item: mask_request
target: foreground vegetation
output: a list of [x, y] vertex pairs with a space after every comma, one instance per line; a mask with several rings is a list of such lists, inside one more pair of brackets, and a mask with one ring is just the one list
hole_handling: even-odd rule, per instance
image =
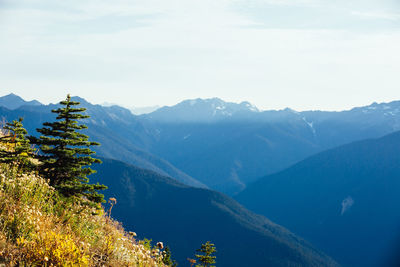
[[60, 194], [43, 179], [37, 175], [19, 172], [17, 167], [10, 164], [0, 164], [0, 262], [11, 266], [15, 265], [24, 266], [163, 266], [163, 251], [156, 247], [151, 247], [149, 240], [141, 241], [135, 239], [135, 233], [126, 233], [119, 223], [111, 219], [108, 213], [103, 210], [99, 212], [95, 209], [71, 201]]

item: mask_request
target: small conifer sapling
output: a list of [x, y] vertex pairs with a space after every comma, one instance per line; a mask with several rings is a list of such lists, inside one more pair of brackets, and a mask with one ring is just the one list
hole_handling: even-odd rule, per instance
[[201, 248], [197, 250], [199, 252], [203, 254], [196, 254], [195, 256], [198, 260], [199, 264], [196, 265], [196, 267], [216, 267], [213, 265], [211, 265], [216, 263], [216, 256], [213, 254], [217, 252], [214, 244], [213, 244], [209, 241], [205, 242], [207, 243], [201, 245]]
[[6, 124], [3, 128], [6, 131], [3, 136], [0, 137], [0, 143], [2, 144], [2, 148], [0, 150], [0, 163], [15, 163], [20, 170], [27, 171], [31, 171], [36, 167], [32, 162], [32, 158], [34, 154], [29, 141], [26, 136], [27, 132], [22, 123], [24, 118], [20, 118], [18, 119]]

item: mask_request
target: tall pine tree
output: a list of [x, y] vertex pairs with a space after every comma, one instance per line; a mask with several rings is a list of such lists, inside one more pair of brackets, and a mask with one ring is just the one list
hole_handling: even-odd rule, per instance
[[104, 196], [96, 191], [108, 188], [99, 184], [89, 184], [88, 175], [95, 173], [89, 166], [94, 163], [101, 163], [100, 160], [91, 156], [94, 152], [89, 148], [100, 144], [89, 141], [87, 136], [77, 131], [88, 128], [82, 124], [78, 124], [78, 120], [89, 118], [90, 116], [81, 114], [87, 109], [76, 107], [81, 103], [70, 100], [72, 99], [68, 94], [66, 100], [60, 102], [61, 107], [51, 111], [57, 114], [56, 121], [43, 123], [44, 127], [36, 130], [42, 134], [39, 138], [31, 137], [31, 142], [39, 146], [41, 152], [38, 157], [41, 163], [39, 166], [39, 171], [41, 175], [50, 180], [50, 184], [56, 188], [59, 192], [68, 197], [72, 196], [79, 197], [85, 203], [95, 206], [99, 203], [104, 202]]
[[12, 163], [16, 164], [18, 168], [25, 171], [29, 171], [33, 170], [35, 166], [32, 162], [32, 159], [34, 155], [29, 141], [26, 136], [27, 132], [22, 123], [24, 118], [20, 118], [18, 119], [6, 124], [3, 128], [5, 130], [4, 135], [0, 137], [0, 143], [3, 145], [0, 149], [0, 163]]

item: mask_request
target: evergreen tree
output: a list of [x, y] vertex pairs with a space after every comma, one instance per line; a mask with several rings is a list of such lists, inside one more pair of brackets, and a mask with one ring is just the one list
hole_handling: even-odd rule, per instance
[[34, 155], [29, 141], [26, 136], [27, 132], [22, 123], [24, 118], [19, 118], [19, 120], [15, 120], [10, 123], [6, 123], [6, 125], [2, 128], [6, 131], [3, 136], [0, 137], [0, 143], [2, 144], [2, 148], [0, 150], [0, 163], [13, 163], [17, 164], [18, 168], [25, 171], [31, 171], [35, 167], [32, 162], [32, 158]]
[[88, 141], [88, 136], [77, 131], [88, 128], [82, 124], [78, 124], [78, 120], [89, 118], [90, 116], [81, 114], [87, 109], [76, 107], [81, 103], [72, 101], [68, 94], [66, 100], [60, 102], [61, 107], [51, 111], [57, 114], [56, 121], [43, 123], [44, 127], [36, 130], [42, 134], [39, 138], [31, 137], [31, 142], [38, 145], [42, 153], [38, 157], [41, 163], [39, 167], [39, 172], [46, 178], [50, 180], [50, 185], [54, 186], [59, 192], [68, 197], [73, 196], [88, 200], [82, 202], [95, 206], [99, 203], [104, 202], [103, 195], [98, 193], [97, 190], [102, 190], [108, 187], [98, 184], [89, 184], [89, 180], [87, 176], [96, 172], [89, 167], [92, 163], [101, 163], [100, 160], [91, 156], [95, 152], [90, 149], [90, 146], [100, 145], [95, 142]]
[[196, 265], [196, 267], [215, 267], [214, 265], [210, 265], [216, 263], [215, 259], [217, 257], [212, 254], [216, 253], [216, 249], [214, 244], [210, 243], [210, 241], [205, 242], [207, 243], [201, 245], [201, 248], [196, 251], [203, 253], [203, 255], [201, 254], [196, 254], [195, 256], [200, 264]]

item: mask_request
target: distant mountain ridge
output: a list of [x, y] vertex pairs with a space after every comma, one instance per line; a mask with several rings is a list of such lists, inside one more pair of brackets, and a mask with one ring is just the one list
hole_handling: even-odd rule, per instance
[[[208, 100], [195, 100], [193, 106], [206, 106], [202, 119], [198, 120], [190, 111], [192, 109], [190, 100], [182, 102], [165, 110], [160, 109], [154, 113], [139, 117], [147, 129], [151, 129], [156, 142], [148, 149], [153, 153], [166, 159], [185, 172], [206, 184], [210, 187], [231, 195], [244, 189], [250, 183], [265, 175], [279, 171], [315, 153], [354, 141], [369, 138], [379, 137], [400, 129], [400, 115], [397, 111], [400, 107], [400, 101], [372, 105], [339, 112], [311, 111], [298, 112], [288, 108], [281, 110], [235, 112], [232, 116], [224, 115], [211, 119], [216, 105], [222, 103], [217, 99]], [[181, 121], [179, 116], [184, 117]]]
[[[197, 99], [184, 101], [175, 106], [162, 108], [150, 114], [135, 116], [127, 109], [118, 106], [106, 107], [92, 105], [83, 99], [79, 98], [88, 108], [88, 114], [92, 116], [88, 121], [92, 135], [104, 145], [97, 152], [106, 157], [113, 157], [119, 151], [121, 155], [118, 159], [174, 177], [192, 185], [200, 184], [231, 195], [239, 192], [261, 177], [280, 171], [305, 158], [321, 151], [362, 139], [380, 137], [400, 129], [400, 101], [372, 105], [339, 112], [311, 111], [298, 112], [288, 108], [282, 110], [258, 111], [248, 103], [237, 104], [225, 102], [220, 99]], [[50, 106], [25, 106], [7, 113], [9, 118], [14, 119], [20, 114], [35, 114], [40, 117], [36, 112], [48, 112]], [[32, 125], [33, 130], [39, 125]]]
[[399, 266], [389, 264], [391, 257], [397, 256], [400, 243], [400, 205], [400, 132], [396, 132], [377, 139], [371, 139], [355, 142], [319, 153], [308, 158], [283, 171], [264, 177], [248, 187], [236, 197], [238, 201], [253, 211], [267, 216], [276, 222], [283, 225], [292, 231], [304, 237], [336, 259], [345, 266]]
[[28, 106], [36, 106], [43, 105], [38, 101], [37, 100], [27, 101], [23, 100], [22, 98], [12, 93], [1, 97], [0, 98], [0, 106], [6, 107], [8, 109], [13, 110], [21, 107], [25, 105]]
[[204, 99], [197, 99], [185, 100], [171, 107], [165, 106], [143, 116], [143, 117], [160, 122], [213, 122], [242, 113], [250, 113], [259, 112], [259, 110], [253, 105], [248, 102], [234, 103], [230, 102], [226, 102], [218, 98]]

